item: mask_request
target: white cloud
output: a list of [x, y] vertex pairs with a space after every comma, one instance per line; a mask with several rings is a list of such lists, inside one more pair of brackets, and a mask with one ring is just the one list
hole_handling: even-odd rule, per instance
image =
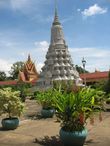
[[69, 16], [61, 20], [62, 23], [65, 23], [72, 20], [73, 18], [73, 16]]
[[0, 6], [3, 7], [3, 6], [13, 10], [15, 11], [17, 10], [24, 14], [28, 16], [31, 15], [32, 17], [37, 14], [38, 14], [38, 11], [41, 11], [42, 8], [48, 4], [52, 3], [51, 2], [50, 0], [0, 0]]
[[14, 49], [18, 44], [18, 43], [11, 40], [8, 40], [1, 37], [3, 36], [0, 36], [0, 48], [9, 49], [7, 50], [12, 49]]
[[99, 4], [94, 4], [94, 5], [89, 7], [88, 9], [83, 9], [85, 10], [81, 12], [83, 16], [89, 17], [90, 16], [101, 14], [107, 13], [108, 9], [107, 8], [103, 8], [98, 5]]
[[32, 59], [35, 63], [37, 71], [40, 72], [42, 67], [43, 67], [45, 59], [45, 56], [49, 46], [49, 43], [48, 42], [44, 40], [45, 41], [37, 41], [33, 43], [35, 44], [33, 44], [35, 47], [28, 50], [29, 51], [26, 50], [20, 53], [20, 55], [25, 62], [27, 59], [28, 54], [30, 54]]
[[36, 42], [34, 43], [36, 47], [36, 49], [38, 49], [42, 51], [47, 51], [48, 47], [49, 47], [49, 43], [46, 41], [42, 41], [40, 42]]
[[23, 10], [23, 8], [28, 6], [30, 1], [31, 0], [0, 0], [0, 8], [10, 8], [14, 10]]
[[9, 61], [1, 59], [0, 60], [0, 71], [5, 71], [8, 75], [8, 71], [11, 69], [12, 64], [10, 63], [9, 62]]
[[43, 67], [45, 59], [46, 54], [49, 47], [49, 43], [46, 41], [41, 41], [39, 42], [35, 42], [34, 44], [36, 48], [32, 49], [34, 50], [33, 53], [34, 58], [36, 58], [36, 67], [38, 71], [39, 72], [40, 72], [42, 67]]
[[41, 70], [41, 68], [42, 68], [44, 64], [42, 63], [36, 63], [36, 68], [38, 72], [39, 74]]
[[74, 63], [79, 65], [82, 66], [82, 59], [84, 56], [87, 62], [86, 65], [86, 69], [89, 71], [94, 71], [95, 69], [95, 68], [102, 71], [107, 70], [109, 69], [110, 63], [110, 50], [106, 48], [105, 49], [103, 48], [104, 49], [100, 48], [101, 49], [97, 48], [72, 48], [68, 49], [70, 50]]
[[53, 16], [49, 15], [46, 17], [42, 15], [39, 13], [38, 12], [35, 16], [33, 13], [33, 17], [32, 15], [31, 20], [36, 22], [39, 23], [37, 22], [42, 23], [45, 24], [43, 23], [48, 23], [53, 21]]
[[[9, 75], [9, 72], [13, 63], [9, 63], [9, 61], [3, 59], [0, 59], [0, 71], [4, 71], [6, 74]], [[42, 62], [35, 62], [36, 68], [37, 70], [40, 73], [41, 69], [43, 67], [44, 64]], [[27, 58], [26, 57], [24, 61], [26, 61]], [[19, 60], [17, 60], [15, 62]], [[26, 56], [27, 57], [27, 56]], [[33, 59], [32, 59], [33, 60]]]
[[49, 3], [53, 3], [49, 0], [39, 0], [41, 1], [37, 0], [0, 0], [0, 9], [6, 8], [4, 9], [10, 9], [14, 11], [18, 11], [24, 15], [25, 15], [30, 19], [33, 21], [41, 23], [47, 23], [52, 22], [53, 18], [53, 16], [50, 16], [50, 15], [46, 17], [41, 14], [41, 10], [44, 9], [45, 6], [51, 4]]
[[23, 7], [24, 7], [28, 4], [30, 0], [10, 0], [11, 5], [14, 10], [18, 10], [16, 9], [20, 10], [18, 9], [23, 9]]
[[74, 54], [78, 53], [79, 55], [77, 56], [83, 56], [90, 57], [94, 57], [98, 58], [102, 57], [102, 58], [106, 57], [110, 57], [110, 50], [108, 49], [103, 49], [99, 48], [101, 49], [97, 48], [70, 48], [70, 51], [74, 53]]

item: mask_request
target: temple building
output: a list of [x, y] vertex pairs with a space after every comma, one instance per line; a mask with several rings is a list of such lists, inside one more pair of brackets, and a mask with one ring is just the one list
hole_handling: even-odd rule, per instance
[[85, 79], [87, 85], [89, 85], [99, 82], [103, 81], [107, 81], [109, 78], [109, 71], [103, 71], [103, 72], [95, 70], [95, 72], [90, 73], [86, 73], [80, 74], [80, 76], [84, 82]]
[[37, 71], [35, 65], [31, 59], [30, 55], [28, 55], [28, 59], [24, 64], [23, 71], [19, 71], [18, 81], [23, 82], [30, 82], [37, 81], [38, 80], [38, 76], [39, 76]]
[[37, 71], [34, 63], [31, 59], [30, 55], [28, 55], [28, 59], [27, 60], [24, 64], [23, 70], [21, 71], [19, 71], [18, 79], [16, 80], [11, 80], [7, 81], [9, 80], [5, 81], [0, 81], [0, 86], [11, 86], [11, 85], [15, 86], [21, 83], [31, 83], [33, 86], [37, 84], [36, 83], [39, 77], [39, 75]]
[[71, 56], [69, 52], [68, 47], [65, 40], [62, 27], [60, 22], [59, 21], [58, 15], [57, 12], [57, 8], [55, 8], [55, 14], [54, 19], [51, 30], [51, 39], [49, 47], [46, 55], [46, 59], [44, 63], [44, 65], [40, 74], [39, 80], [38, 80], [37, 84], [38, 86], [47, 87], [52, 86], [52, 85], [54, 81], [64, 81], [69, 82], [67, 81], [72, 81], [76, 84], [78, 85], [81, 84], [82, 80], [80, 79], [79, 74], [76, 70], [75, 65], [73, 64]]

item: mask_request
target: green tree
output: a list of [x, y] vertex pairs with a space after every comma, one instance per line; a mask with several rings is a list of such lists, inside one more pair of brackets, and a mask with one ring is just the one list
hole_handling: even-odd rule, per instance
[[11, 79], [17, 79], [18, 77], [19, 71], [22, 71], [23, 70], [24, 62], [20, 61], [19, 62], [15, 62], [13, 65], [12, 64], [11, 71], [9, 71], [9, 72]]
[[76, 67], [75, 65], [76, 69], [79, 73], [80, 74], [85, 72], [86, 73], [90, 73], [86, 70], [85, 70], [80, 66], [76, 65]]
[[20, 97], [23, 102], [25, 102], [26, 96], [29, 96], [31, 94], [30, 89], [32, 86], [30, 83], [19, 83], [18, 81], [18, 84], [12, 88], [16, 91], [16, 90], [20, 91]]
[[106, 80], [102, 80], [98, 82], [92, 84], [91, 87], [97, 90], [99, 90], [104, 91], [105, 87], [105, 86], [107, 82]]
[[7, 77], [5, 72], [4, 71], [0, 71], [0, 81], [5, 81]]

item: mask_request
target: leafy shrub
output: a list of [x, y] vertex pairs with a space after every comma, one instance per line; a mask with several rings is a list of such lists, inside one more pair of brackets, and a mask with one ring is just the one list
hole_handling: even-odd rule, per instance
[[36, 99], [39, 104], [41, 104], [43, 109], [51, 109], [53, 105], [53, 99], [54, 93], [52, 89], [47, 89], [49, 90], [37, 92]]
[[4, 113], [4, 114], [8, 114], [6, 115], [10, 118], [14, 116], [20, 116], [22, 113], [24, 108], [24, 104], [20, 101], [20, 97], [18, 96], [20, 96], [20, 92], [18, 91], [13, 91], [12, 88], [2, 88], [4, 89], [0, 89], [0, 115]]
[[[102, 99], [98, 100], [96, 99], [99, 99], [99, 93], [95, 90], [90, 88], [86, 88], [86, 87], [77, 92], [73, 93], [75, 92], [67, 93], [68, 92], [63, 93], [59, 90], [55, 90], [54, 96], [53, 100], [54, 106], [57, 112], [56, 111], [56, 115], [59, 121], [61, 121], [61, 125], [65, 131], [66, 131], [82, 130], [83, 129], [86, 123], [87, 119], [92, 117], [95, 112], [99, 111], [103, 108], [103, 104]], [[100, 96], [102, 95], [100, 92]]]

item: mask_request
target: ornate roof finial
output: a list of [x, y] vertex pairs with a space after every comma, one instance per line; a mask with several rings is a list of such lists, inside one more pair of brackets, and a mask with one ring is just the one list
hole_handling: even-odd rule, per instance
[[57, 5], [57, 0], [55, 0], [55, 15], [53, 25], [60, 25], [60, 23], [58, 18]]
[[29, 53], [28, 56], [28, 61], [31, 61], [31, 58]]

